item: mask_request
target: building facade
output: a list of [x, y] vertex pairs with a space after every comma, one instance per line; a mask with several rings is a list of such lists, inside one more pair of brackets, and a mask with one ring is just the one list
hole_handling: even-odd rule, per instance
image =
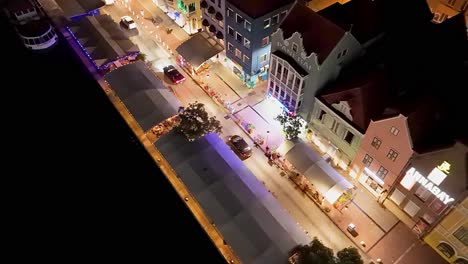
[[203, 30], [209, 34], [211, 38], [215, 40], [219, 44], [223, 47], [225, 47], [225, 9], [226, 11], [225, 4], [225, 0], [202, 0], [200, 5], [202, 10], [202, 24]]
[[153, 2], [159, 7], [172, 19], [182, 28], [189, 34], [193, 34], [198, 33], [202, 26], [202, 18], [200, 4], [200, 0], [153, 0]]
[[271, 41], [270, 36], [278, 27], [281, 21], [285, 18], [287, 13], [294, 1], [290, 0], [281, 1], [279, 0], [260, 0], [254, 1], [232, 0], [227, 0], [226, 5], [226, 24], [225, 28], [227, 65], [247, 86], [252, 87], [260, 81], [267, 79], [270, 57]]
[[358, 179], [361, 184], [374, 195], [378, 197], [386, 190], [387, 193], [391, 188], [395, 181], [406, 167], [414, 153], [411, 140], [410, 132], [407, 127], [407, 117], [401, 115], [386, 119], [371, 121], [362, 140], [358, 151], [352, 163], [351, 168], [350, 175]]
[[450, 263], [459, 264], [468, 264], [468, 198], [465, 197], [463, 201], [455, 206], [445, 217], [423, 240], [446, 260]]
[[353, 36], [327, 20], [304, 5], [296, 4], [279, 27], [271, 36], [271, 63], [269, 75], [269, 82], [268, 94], [274, 97], [292, 112], [299, 113], [306, 121], [310, 121], [316, 93], [328, 82], [337, 78], [340, 68], [362, 54], [363, 49]]
[[423, 236], [440, 220], [451, 207], [466, 198], [467, 190], [468, 147], [459, 141], [450, 147], [416, 155], [414, 157], [405, 169], [405, 174], [400, 178], [388, 197], [393, 202], [414, 221], [413, 231]]
[[11, 0], [6, 2], [5, 8], [5, 12], [10, 21], [14, 24], [24, 25], [30, 21], [35, 20], [39, 20], [42, 15], [39, 10], [35, 4], [32, 0]]

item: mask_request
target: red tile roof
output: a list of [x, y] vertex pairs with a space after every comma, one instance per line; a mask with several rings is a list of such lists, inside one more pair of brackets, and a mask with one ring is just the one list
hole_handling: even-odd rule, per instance
[[284, 39], [291, 37], [294, 32], [300, 33], [302, 37], [304, 47], [308, 56], [312, 53], [316, 53], [318, 57], [319, 63], [323, 62], [328, 55], [344, 35], [345, 31], [339, 27], [302, 4], [296, 3], [291, 10], [280, 26], [280, 27], [284, 33]]

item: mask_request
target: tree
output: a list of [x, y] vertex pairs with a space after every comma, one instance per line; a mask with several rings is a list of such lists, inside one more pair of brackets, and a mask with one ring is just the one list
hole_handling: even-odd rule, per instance
[[219, 121], [214, 117], [209, 117], [205, 109], [204, 104], [196, 102], [190, 104], [179, 114], [180, 120], [180, 124], [176, 128], [176, 130], [182, 133], [189, 141], [193, 141], [198, 138], [212, 132], [221, 133], [222, 131], [222, 127]]
[[279, 121], [282, 126], [288, 140], [296, 139], [300, 133], [301, 132], [302, 124], [300, 120], [300, 116], [292, 114], [285, 112], [284, 112], [275, 117], [275, 120]]
[[137, 54], [136, 59], [139, 60], [146, 61], [147, 55], [145, 53], [141, 53], [141, 52]]
[[293, 249], [293, 254], [297, 254], [296, 263], [299, 264], [335, 264], [335, 259], [334, 255], [333, 250], [325, 246], [321, 241], [315, 237], [309, 245], [300, 245]]
[[357, 249], [353, 247], [349, 247], [341, 250], [342, 251], [337, 252], [337, 264], [362, 264], [364, 263]]
[[327, 247], [318, 239], [315, 236], [309, 245], [299, 245], [291, 251], [291, 258], [294, 259], [294, 263], [299, 264], [363, 264], [363, 261], [357, 249], [353, 247], [349, 247], [342, 250], [338, 252], [336, 258], [334, 255], [333, 250]]

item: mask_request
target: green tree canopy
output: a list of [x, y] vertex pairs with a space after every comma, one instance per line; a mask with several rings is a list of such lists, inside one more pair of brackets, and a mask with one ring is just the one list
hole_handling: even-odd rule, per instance
[[336, 258], [334, 255], [333, 250], [327, 247], [318, 239], [315, 236], [309, 245], [299, 245], [292, 250], [291, 254], [294, 259], [296, 264], [363, 264], [363, 261], [357, 249], [353, 247], [349, 247], [342, 250], [338, 252]]
[[180, 124], [176, 128], [176, 130], [182, 133], [189, 141], [193, 141], [198, 138], [212, 132], [221, 133], [222, 131], [222, 127], [219, 121], [214, 117], [209, 117], [205, 109], [204, 104], [196, 102], [190, 104], [179, 115], [180, 119]]
[[293, 115], [286, 112], [283, 112], [276, 117], [275, 116], [275, 120], [279, 121], [282, 126], [288, 140], [291, 140], [297, 138], [301, 131], [302, 125], [300, 120], [300, 116], [296, 115]]

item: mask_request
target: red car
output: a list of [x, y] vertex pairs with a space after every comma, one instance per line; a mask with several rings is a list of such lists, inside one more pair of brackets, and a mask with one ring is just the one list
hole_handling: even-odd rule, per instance
[[170, 65], [166, 67], [164, 67], [164, 74], [175, 84], [179, 84], [185, 81], [185, 78], [174, 66]]
[[229, 140], [235, 149], [237, 153], [238, 152], [243, 159], [246, 159], [252, 155], [252, 149], [245, 140], [241, 137], [237, 135], [231, 136]]

